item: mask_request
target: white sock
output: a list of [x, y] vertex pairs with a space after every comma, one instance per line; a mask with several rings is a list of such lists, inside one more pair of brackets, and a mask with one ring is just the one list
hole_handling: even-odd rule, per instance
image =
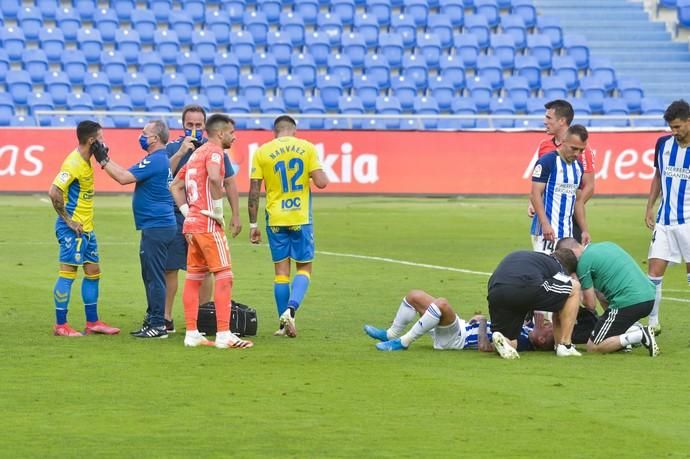
[[407, 301], [406, 298], [403, 298], [392, 324], [387, 331], [387, 336], [389, 340], [394, 339], [402, 335], [405, 329], [417, 316], [416, 311]]
[[441, 312], [437, 306], [432, 302], [422, 316], [405, 335], [403, 335], [400, 339], [403, 346], [408, 347], [413, 342], [437, 326], [441, 318]]
[[662, 297], [662, 283], [663, 277], [655, 277], [649, 276], [650, 281], [654, 284], [656, 288], [655, 297], [654, 303], [652, 311], [649, 315], [648, 322], [650, 326], [656, 326], [659, 322], [659, 310], [660, 304]]
[[631, 345], [640, 344], [643, 339], [643, 333], [642, 329], [636, 326], [632, 326], [625, 334], [618, 336], [622, 347], [626, 347], [627, 345]]
[[218, 332], [216, 335], [216, 340], [223, 341], [236, 341], [236, 339], [232, 339], [237, 337], [229, 331], [224, 331], [222, 332]]
[[186, 330], [186, 331], [185, 335], [191, 337], [196, 337], [201, 335], [199, 331], [197, 330]]

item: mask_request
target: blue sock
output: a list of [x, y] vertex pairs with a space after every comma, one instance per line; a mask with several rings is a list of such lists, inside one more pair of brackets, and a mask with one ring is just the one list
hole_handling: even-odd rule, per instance
[[278, 313], [279, 318], [287, 308], [288, 301], [290, 297], [290, 290], [289, 277], [287, 276], [277, 275], [274, 280], [274, 295]]
[[687, 275], [687, 279], [689, 286], [690, 284], [690, 273], [688, 273]]
[[293, 280], [290, 298], [289, 298], [287, 306], [294, 309], [296, 311], [299, 307], [303, 300], [307, 292], [309, 286], [310, 280], [310, 274], [306, 271], [298, 271]]
[[81, 293], [82, 291], [82, 297], [85, 307], [85, 313], [87, 322], [94, 322], [98, 321], [97, 305], [99, 293], [99, 285], [100, 273], [95, 275], [85, 275], [82, 284]]
[[67, 322], [68, 305], [70, 300], [71, 288], [73, 282], [76, 277], [76, 272], [66, 271], [60, 271], [58, 278], [53, 291], [54, 297], [56, 320], [56, 324], [61, 325]]

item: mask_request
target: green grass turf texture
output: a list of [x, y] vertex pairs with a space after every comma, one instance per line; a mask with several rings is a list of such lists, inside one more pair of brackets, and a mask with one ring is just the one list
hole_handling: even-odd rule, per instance
[[[388, 325], [405, 291], [417, 287], [448, 298], [462, 318], [481, 310], [486, 313], [486, 276], [322, 254], [316, 256], [312, 284], [298, 317], [298, 339], [272, 337], [277, 322], [272, 293], [273, 270], [267, 245], [249, 245], [245, 197], [242, 201], [244, 232], [230, 243], [235, 277], [233, 297], [258, 308], [259, 332], [252, 350], [222, 350], [211, 348], [184, 349], [181, 299], [178, 291], [174, 314], [179, 332], [165, 341], [140, 341], [127, 334], [140, 325], [146, 304], [138, 262], [138, 235], [134, 230], [129, 196], [96, 197], [96, 223], [103, 273], [99, 310], [103, 320], [122, 328], [121, 336], [52, 337], [53, 312], [52, 291], [57, 272], [57, 245], [53, 235], [54, 210], [43, 196], [3, 196], [0, 202], [0, 280], [0, 312], [2, 327], [0, 451], [15, 456], [191, 457], [462, 457], [687, 457], [690, 452], [690, 413], [688, 409], [690, 297], [683, 266], [668, 270], [665, 283], [666, 295], [686, 301], [665, 300], [662, 305], [661, 357], [650, 359], [643, 347], [631, 353], [560, 359], [548, 352], [524, 353], [518, 362], [475, 351], [432, 351], [430, 337], [424, 337], [406, 352], [381, 353], [362, 331], [362, 324]], [[530, 248], [526, 199], [432, 199], [316, 196], [315, 201], [316, 250], [379, 257], [488, 272], [510, 251]], [[595, 198], [587, 207], [593, 239], [616, 241], [631, 253], [644, 269], [650, 234], [643, 226], [644, 200]], [[80, 329], [84, 322], [79, 279], [73, 286], [69, 322]]]

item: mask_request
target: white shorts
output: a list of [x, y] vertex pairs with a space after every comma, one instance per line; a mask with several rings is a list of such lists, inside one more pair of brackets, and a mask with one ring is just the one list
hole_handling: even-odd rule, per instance
[[533, 251], [538, 252], [544, 253], [550, 255], [554, 251], [556, 243], [558, 242], [558, 239], [551, 241], [544, 240], [543, 235], [532, 235], [532, 239]]
[[686, 263], [690, 262], [690, 223], [686, 223], [675, 225], [663, 225], [657, 224], [654, 229], [648, 255], [648, 259], [656, 258], [668, 261], [674, 263], [680, 263], [684, 259]]
[[436, 326], [431, 332], [433, 339], [434, 349], [441, 350], [461, 350], [464, 348], [466, 337], [466, 322], [456, 315], [456, 319], [451, 325], [443, 326]]

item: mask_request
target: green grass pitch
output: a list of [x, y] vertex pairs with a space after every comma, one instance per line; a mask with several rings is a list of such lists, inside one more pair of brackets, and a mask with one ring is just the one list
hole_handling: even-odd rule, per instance
[[[235, 277], [234, 298], [258, 308], [259, 332], [252, 350], [185, 349], [182, 332], [159, 342], [138, 341], [127, 334], [140, 324], [146, 303], [138, 263], [138, 235], [134, 230], [129, 196], [96, 197], [96, 223], [103, 273], [99, 310], [103, 319], [123, 329], [122, 335], [65, 339], [51, 336], [53, 312], [52, 290], [57, 271], [57, 246], [53, 233], [54, 211], [44, 196], [3, 196], [0, 202], [0, 287], [0, 352], [0, 452], [10, 457], [512, 457], [689, 457], [690, 449], [688, 392], [690, 388], [690, 293], [682, 266], [667, 271], [662, 312], [663, 333], [658, 340], [663, 354], [652, 360], [642, 347], [626, 354], [559, 359], [548, 353], [523, 353], [520, 361], [504, 361], [497, 356], [470, 351], [432, 351], [430, 338], [424, 337], [405, 353], [380, 353], [362, 331], [362, 324], [386, 325], [392, 318], [402, 296], [411, 288], [421, 288], [448, 298], [462, 317], [486, 310], [486, 275], [439, 269], [445, 267], [489, 273], [508, 251], [530, 248], [525, 199], [430, 199], [358, 197], [314, 197], [317, 252], [313, 279], [297, 321], [298, 339], [272, 337], [277, 323], [272, 295], [273, 272], [267, 246], [250, 246], [243, 197], [244, 232], [230, 243]], [[594, 198], [587, 210], [593, 239], [619, 242], [645, 268], [650, 234], [644, 227], [644, 200]], [[73, 285], [69, 322], [80, 329], [84, 322], [79, 280]], [[178, 330], [184, 328], [179, 294], [174, 312]], [[430, 266], [344, 256], [348, 254], [392, 259]]]

